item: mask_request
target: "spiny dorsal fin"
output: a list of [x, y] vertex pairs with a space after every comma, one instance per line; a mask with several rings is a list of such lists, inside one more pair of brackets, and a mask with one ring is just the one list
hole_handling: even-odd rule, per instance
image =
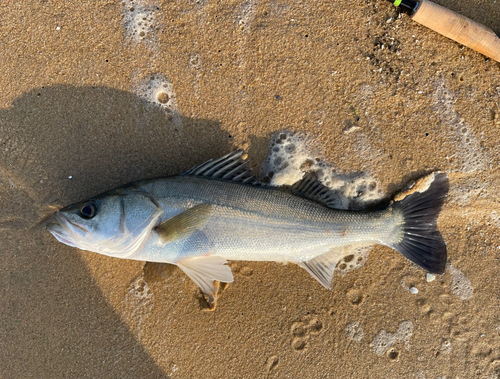
[[310, 261], [299, 262], [298, 265], [303, 268], [321, 284], [326, 288], [331, 290], [331, 280], [332, 280], [335, 268], [338, 262], [338, 256], [333, 253], [327, 253], [309, 260]]
[[161, 238], [162, 242], [167, 243], [173, 242], [187, 237], [204, 227], [208, 221], [211, 215], [212, 205], [210, 204], [199, 204], [167, 220], [154, 228]]
[[233, 282], [233, 275], [229, 266], [225, 265], [227, 262], [224, 258], [217, 256], [204, 256], [200, 257], [184, 258], [175, 264], [198, 285], [204, 293], [212, 297], [215, 295], [215, 287], [213, 282], [215, 280], [228, 283]]
[[309, 172], [300, 180], [291, 186], [289, 190], [292, 194], [312, 200], [323, 204], [331, 208], [337, 208], [339, 203], [338, 195], [320, 182], [314, 172]]
[[246, 156], [243, 159], [244, 151], [240, 150], [236, 150], [216, 160], [211, 159], [200, 165], [194, 167], [182, 173], [181, 175], [200, 176], [244, 183], [249, 184], [256, 184], [258, 183], [255, 176], [247, 166]]

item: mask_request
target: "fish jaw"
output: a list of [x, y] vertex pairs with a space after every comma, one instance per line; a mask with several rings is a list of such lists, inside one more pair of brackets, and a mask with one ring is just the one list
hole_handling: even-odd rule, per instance
[[72, 247], [78, 247], [77, 242], [83, 238], [88, 231], [85, 225], [74, 222], [69, 221], [64, 215], [64, 214], [58, 211], [53, 216], [48, 222], [47, 229], [58, 241]]
[[[60, 242], [72, 247], [113, 257], [119, 258], [138, 259], [133, 256], [149, 237], [153, 228], [163, 212], [162, 208], [158, 208], [148, 216], [140, 226], [136, 234], [137, 229], [131, 232], [126, 230], [121, 236], [111, 235], [105, 237], [99, 236], [93, 227], [86, 225], [66, 216], [64, 212], [58, 211], [47, 221], [46, 229]], [[118, 226], [115, 231], [118, 232], [122, 231]]]

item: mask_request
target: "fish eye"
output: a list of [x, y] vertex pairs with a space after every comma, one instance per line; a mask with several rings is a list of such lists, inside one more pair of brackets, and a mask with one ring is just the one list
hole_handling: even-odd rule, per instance
[[83, 218], [88, 219], [90, 219], [94, 217], [97, 211], [97, 205], [93, 202], [89, 202], [81, 207], [80, 210], [80, 214]]

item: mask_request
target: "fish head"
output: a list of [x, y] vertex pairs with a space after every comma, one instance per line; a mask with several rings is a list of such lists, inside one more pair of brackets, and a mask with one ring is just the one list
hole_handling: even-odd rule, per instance
[[148, 194], [140, 191], [127, 189], [123, 190], [117, 189], [97, 196], [86, 201], [73, 204], [57, 211], [48, 222], [47, 228], [57, 240], [67, 245], [115, 257], [127, 258], [140, 248], [157, 222], [163, 211], [156, 201]]

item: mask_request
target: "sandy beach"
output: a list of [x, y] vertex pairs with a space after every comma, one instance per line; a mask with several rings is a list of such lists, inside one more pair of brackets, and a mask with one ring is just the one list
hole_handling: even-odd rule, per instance
[[[500, 379], [500, 64], [421, 26], [383, 0], [313, 2], [276, 0], [96, 1], [29, 1], [5, 1], [0, 4], [0, 208], [0, 379], [57, 378], [173, 378]], [[340, 262], [329, 292], [296, 264], [243, 261], [229, 262], [236, 280], [220, 289], [216, 308], [210, 311], [199, 289], [183, 272], [173, 265], [117, 259], [62, 245], [40, 225], [43, 220], [59, 208], [135, 180], [177, 174], [211, 158], [217, 158], [236, 149], [247, 150], [253, 172], [267, 181], [285, 183], [303, 174], [305, 162], [342, 189], [346, 207], [364, 210], [382, 205], [424, 175], [437, 171], [447, 172], [451, 187], [437, 224], [448, 248], [447, 272], [434, 278], [393, 250], [378, 244], [361, 251], [346, 251], [347, 258]], [[500, 32], [500, 4], [495, 0], [434, 1]]]

